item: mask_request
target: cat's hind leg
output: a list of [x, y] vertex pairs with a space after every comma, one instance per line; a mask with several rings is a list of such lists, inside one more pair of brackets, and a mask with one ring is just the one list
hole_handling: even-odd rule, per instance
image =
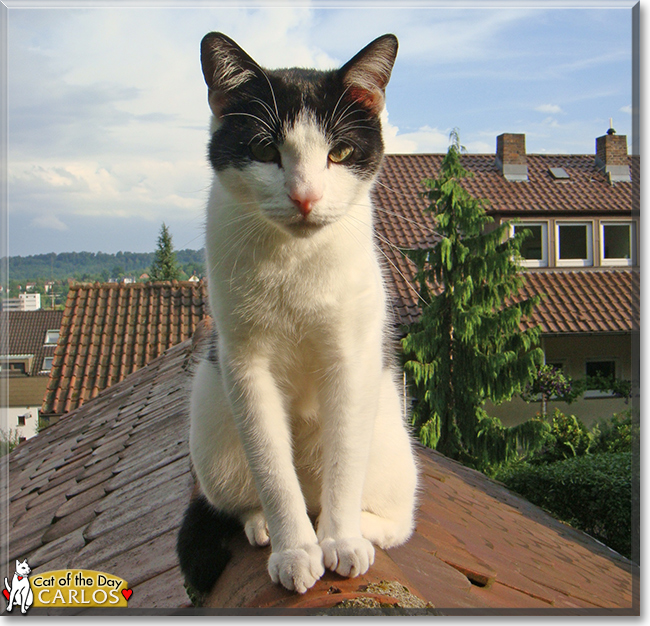
[[245, 533], [249, 541], [252, 546], [265, 546], [270, 544], [270, 537], [267, 522], [262, 509], [256, 509], [248, 512], [241, 517], [244, 527]]

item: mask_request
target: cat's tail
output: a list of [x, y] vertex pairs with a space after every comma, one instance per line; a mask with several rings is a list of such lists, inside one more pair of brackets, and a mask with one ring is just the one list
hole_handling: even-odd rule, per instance
[[5, 576], [5, 586], [8, 591], [11, 591], [11, 589], [8, 582], [8, 580]]
[[228, 546], [230, 539], [238, 532], [242, 530], [243, 526], [239, 519], [229, 514], [214, 508], [202, 495], [190, 501], [178, 535], [177, 550], [180, 565], [187, 584], [202, 595], [211, 591], [215, 583], [225, 568], [231, 556]]

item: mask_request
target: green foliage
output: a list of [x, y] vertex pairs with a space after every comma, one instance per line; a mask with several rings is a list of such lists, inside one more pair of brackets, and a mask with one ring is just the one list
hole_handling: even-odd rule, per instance
[[[17, 296], [19, 292], [18, 288], [19, 284], [24, 292], [25, 282], [35, 282], [40, 293], [44, 292], [43, 286], [45, 281], [56, 281], [55, 293], [67, 292], [67, 280], [71, 279], [84, 282], [104, 282], [111, 278], [120, 278], [111, 272], [115, 267], [122, 269], [125, 276], [137, 277], [148, 270], [154, 258], [154, 252], [144, 253], [120, 252], [114, 254], [85, 252], [55, 253], [25, 256], [12, 256], [8, 258], [10, 281], [5, 287], [11, 288], [10, 295]], [[204, 275], [204, 251], [185, 249], [176, 252], [177, 260], [188, 278], [194, 273], [199, 276]]]
[[520, 464], [505, 468], [497, 474], [496, 478], [525, 497], [533, 503], [546, 509], [564, 521], [598, 539], [626, 557], [631, 558], [632, 523], [631, 452], [624, 453], [588, 455], [540, 465]]
[[590, 448], [592, 436], [582, 421], [574, 415], [566, 415], [556, 408], [550, 422], [550, 428], [540, 452], [534, 458], [535, 462], [548, 462], [566, 459], [586, 454]]
[[4, 429], [0, 429], [0, 456], [3, 456], [11, 452], [20, 442], [19, 440], [20, 434], [19, 432], [13, 429], [6, 431]]
[[526, 387], [520, 396], [527, 402], [532, 402], [536, 401], [541, 397], [544, 406], [549, 399], [559, 400], [570, 403], [577, 399], [584, 391], [583, 386], [574, 382], [570, 377], [565, 375], [561, 370], [551, 365], [542, 365], [537, 370], [532, 380]]
[[591, 453], [608, 453], [631, 452], [633, 438], [638, 439], [639, 433], [639, 425], [632, 423], [632, 414], [630, 409], [614, 415], [611, 418], [600, 420], [593, 429], [592, 433], [593, 437], [593, 442], [590, 449]]
[[181, 271], [173, 249], [172, 238], [166, 225], [163, 222], [158, 240], [158, 246], [154, 255], [154, 259], [149, 270], [149, 281], [166, 281], [179, 280]]
[[414, 400], [413, 422], [424, 444], [471, 465], [482, 467], [487, 459], [501, 459], [510, 457], [513, 443], [521, 433], [508, 433], [494, 420], [487, 421], [482, 406], [487, 398], [498, 404], [522, 391], [544, 358], [539, 345], [539, 328], [521, 331], [520, 324], [539, 302], [538, 298], [521, 298], [518, 294], [525, 281], [518, 262], [525, 232], [509, 238], [510, 225], [505, 223], [489, 229], [493, 220], [485, 212], [486, 202], [472, 197], [462, 185], [462, 180], [470, 174], [462, 167], [458, 134], [452, 134], [452, 142], [437, 178], [423, 181], [427, 190], [423, 195], [431, 202], [426, 211], [434, 216], [440, 240], [430, 248], [406, 251], [417, 267], [416, 279], [421, 299], [424, 304], [420, 320], [412, 326], [402, 343], [405, 356], [405, 369], [410, 378]]

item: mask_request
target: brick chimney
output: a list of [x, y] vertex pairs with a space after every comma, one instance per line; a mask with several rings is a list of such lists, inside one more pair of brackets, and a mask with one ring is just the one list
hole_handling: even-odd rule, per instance
[[525, 134], [503, 133], [497, 137], [496, 165], [500, 168], [505, 178], [510, 181], [519, 182], [523, 182], [528, 181], [528, 175], [526, 151], [525, 146]]
[[614, 129], [610, 128], [606, 135], [596, 138], [596, 153], [595, 162], [597, 167], [606, 173], [610, 183], [621, 182], [631, 182], [631, 179], [628, 162], [627, 145], [627, 140], [625, 135], [616, 135]]

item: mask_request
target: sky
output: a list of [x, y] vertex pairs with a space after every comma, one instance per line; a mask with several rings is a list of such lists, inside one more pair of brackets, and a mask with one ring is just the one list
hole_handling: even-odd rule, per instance
[[145, 4], [133, 9], [127, 3], [58, 8], [56, 2], [29, 4], [23, 0], [1, 0], [10, 7], [7, 12], [7, 237], [10, 256], [58, 252], [153, 252], [162, 222], [169, 226], [175, 249], [202, 248], [205, 205], [212, 176], [206, 156], [209, 112], [199, 58], [199, 43], [205, 33], [218, 29], [236, 40], [258, 63], [269, 68], [295, 66], [328, 69], [342, 65], [374, 38], [392, 31], [400, 41], [399, 53], [387, 91], [384, 131], [387, 153], [446, 152], [454, 127], [469, 153], [495, 153], [496, 136], [504, 132], [525, 133], [528, 153], [595, 153], [595, 138], [607, 132], [611, 117], [617, 133], [632, 136], [632, 2], [499, 2], [499, 8], [489, 8], [490, 3], [397, 3], [294, 2], [253, 4], [208, 2]]

